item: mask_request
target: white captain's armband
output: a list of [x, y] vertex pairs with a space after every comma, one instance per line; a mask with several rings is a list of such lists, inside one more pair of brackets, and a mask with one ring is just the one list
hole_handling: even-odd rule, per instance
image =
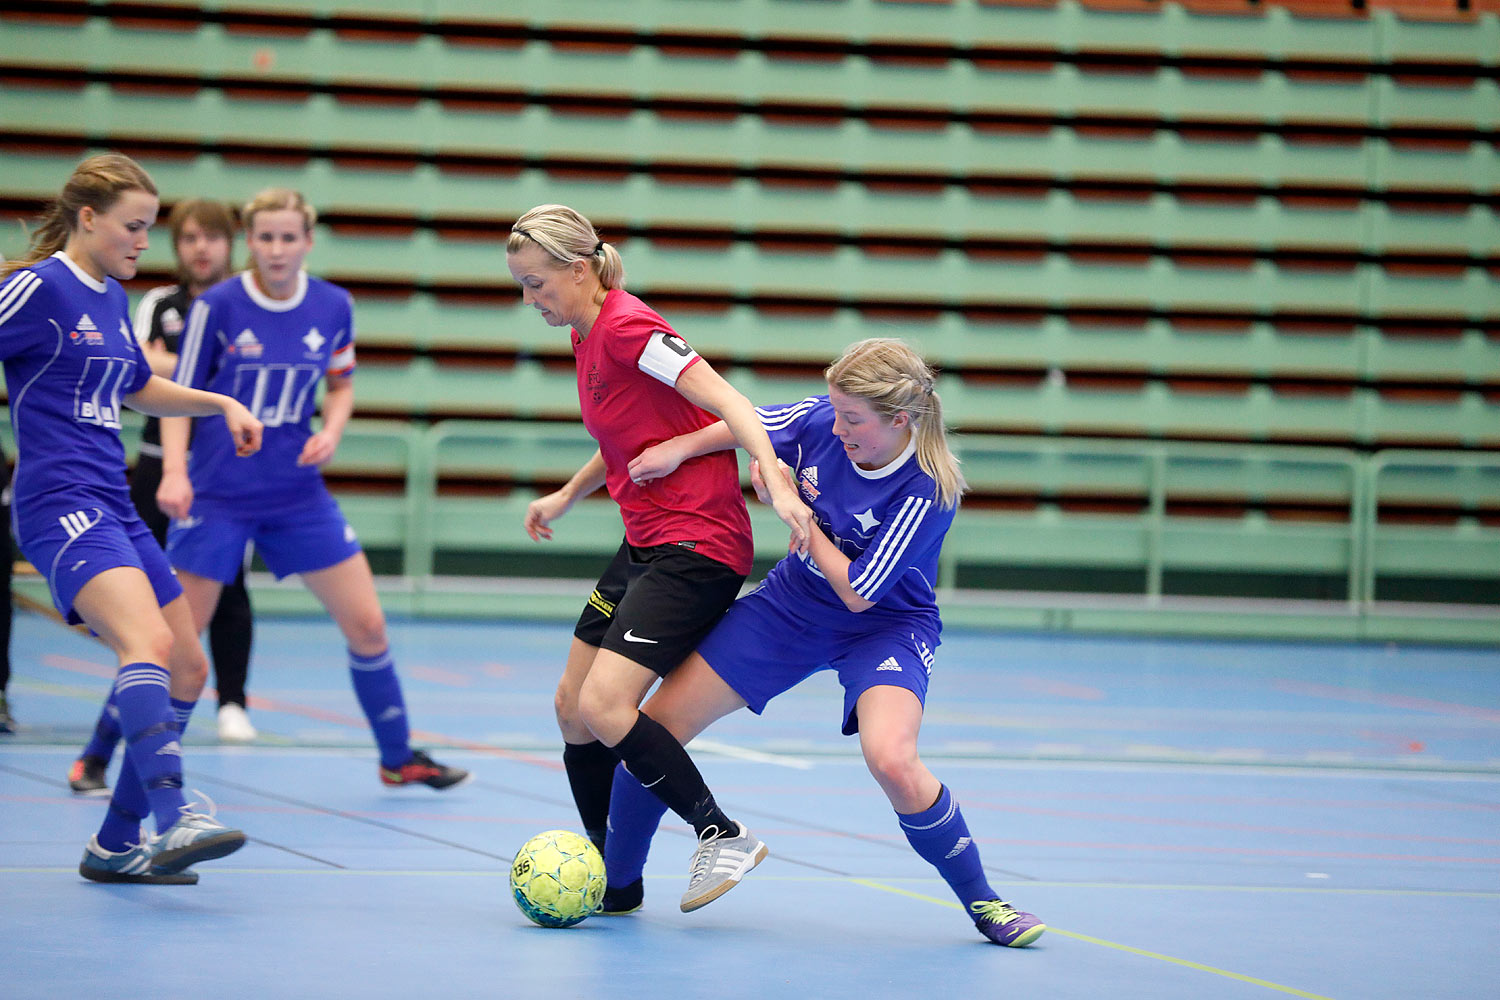
[[641, 371], [670, 386], [675, 386], [676, 381], [683, 371], [700, 356], [676, 333], [658, 330], [651, 334], [638, 361], [638, 366]]
[[327, 374], [334, 376], [346, 375], [355, 369], [355, 357], [354, 346], [352, 342], [345, 347], [331, 356], [326, 369]]

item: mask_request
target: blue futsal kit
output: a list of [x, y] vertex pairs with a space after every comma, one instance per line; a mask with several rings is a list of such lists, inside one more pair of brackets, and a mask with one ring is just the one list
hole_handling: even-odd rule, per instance
[[790, 467], [800, 498], [813, 512], [819, 527], [850, 560], [849, 581], [854, 591], [875, 605], [859, 614], [848, 610], [809, 555], [790, 554], [776, 565], [758, 589], [735, 603], [698, 650], [706, 661], [759, 714], [769, 700], [820, 669], [835, 668], [844, 689], [843, 733], [856, 733], [855, 702], [866, 689], [879, 685], [904, 686], [925, 702], [928, 675], [942, 629], [934, 591], [940, 548], [956, 511], [936, 501], [937, 485], [915, 458], [915, 434], [905, 451], [881, 469], [865, 470], [851, 461], [833, 430], [834, 410], [826, 396], [815, 396], [786, 407], [760, 407], [757, 411], [779, 458]]
[[324, 484], [320, 468], [296, 464], [311, 431], [311, 419], [317, 407], [317, 388], [324, 376], [347, 376], [355, 369], [353, 314], [350, 293], [336, 285], [301, 272], [294, 295], [284, 301], [267, 297], [246, 272], [207, 289], [193, 304], [181, 339], [176, 379], [180, 384], [234, 396], [264, 423], [263, 444], [258, 454], [239, 457], [224, 420], [198, 420], [195, 425], [188, 471], [195, 495], [189, 517], [172, 522], [166, 546], [174, 566], [228, 584], [240, 571], [246, 542], [253, 540], [260, 557], [277, 577], [331, 567], [360, 551], [357, 539]]
[[72, 609], [78, 591], [99, 573], [122, 565], [140, 568], [149, 576], [159, 602], [164, 605], [182, 593], [168, 564], [132, 505], [126, 484], [126, 457], [120, 437], [122, 400], [143, 388], [152, 375], [131, 328], [126, 293], [115, 279], [95, 280], [60, 251], [34, 265], [13, 272], [0, 288], [0, 356], [3, 360], [18, 454], [13, 479], [12, 528], [21, 551], [47, 580], [56, 609], [74, 623], [80, 620]]

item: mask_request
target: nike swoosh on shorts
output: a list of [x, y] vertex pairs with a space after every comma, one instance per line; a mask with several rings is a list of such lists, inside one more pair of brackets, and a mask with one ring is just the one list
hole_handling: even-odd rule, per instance
[[658, 644], [659, 641], [635, 636], [633, 630], [627, 630], [623, 637], [627, 642]]

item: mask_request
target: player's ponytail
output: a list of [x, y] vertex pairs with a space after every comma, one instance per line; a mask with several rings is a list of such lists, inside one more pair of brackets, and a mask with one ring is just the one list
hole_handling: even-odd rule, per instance
[[56, 199], [48, 205], [33, 236], [28, 250], [21, 258], [0, 265], [0, 279], [15, 271], [38, 263], [65, 247], [78, 225], [78, 215], [85, 206], [101, 213], [109, 210], [125, 191], [142, 190], [154, 196], [159, 193], [148, 174], [133, 160], [123, 154], [107, 153], [88, 157], [76, 167]]
[[554, 261], [557, 267], [563, 267], [577, 260], [587, 260], [604, 289], [624, 289], [625, 271], [622, 258], [614, 246], [601, 240], [591, 222], [577, 211], [562, 205], [548, 204], [532, 208], [515, 221], [507, 241], [506, 253], [514, 253], [524, 248], [529, 242], [541, 247]]
[[957, 457], [952, 454], [947, 442], [940, 397], [935, 388], [935, 376], [929, 365], [908, 345], [899, 339], [873, 338], [853, 343], [824, 373], [828, 384], [844, 394], [866, 400], [879, 416], [888, 421], [905, 411], [911, 420], [916, 441], [916, 456], [920, 466], [937, 484], [937, 501], [945, 508], [957, 507], [966, 486]]

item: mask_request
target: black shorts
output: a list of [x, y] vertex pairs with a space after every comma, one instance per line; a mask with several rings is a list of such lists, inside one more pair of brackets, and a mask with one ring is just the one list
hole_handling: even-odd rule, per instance
[[624, 542], [594, 588], [574, 630], [575, 637], [590, 645], [611, 650], [665, 677], [683, 661], [716, 624], [737, 596], [746, 577], [727, 566], [675, 543], [637, 548]]

